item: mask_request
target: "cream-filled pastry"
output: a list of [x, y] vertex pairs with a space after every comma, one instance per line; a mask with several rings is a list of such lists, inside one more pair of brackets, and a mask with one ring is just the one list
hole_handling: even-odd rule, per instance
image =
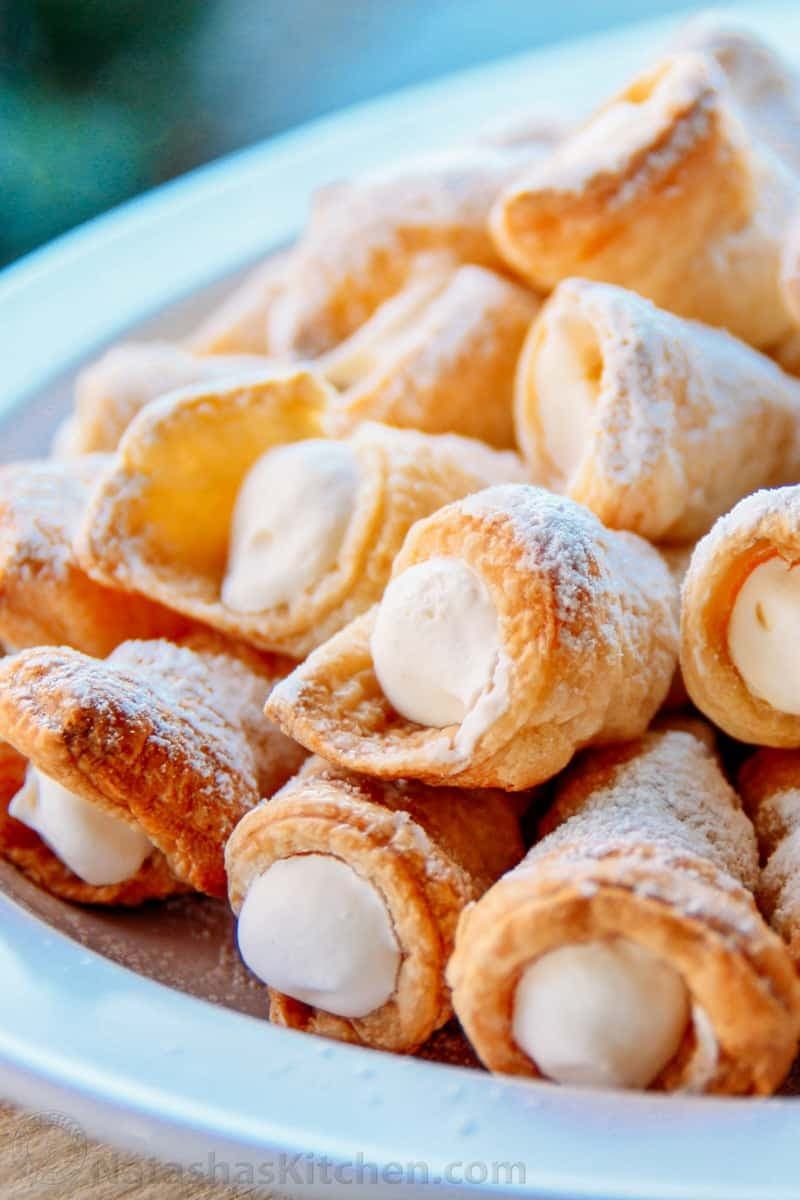
[[343, 441], [319, 438], [322, 413], [331, 391], [321, 378], [301, 370], [264, 381], [254, 393], [238, 388], [209, 397], [205, 392], [184, 393], [159, 403], [132, 426], [112, 467], [96, 491], [77, 543], [80, 560], [94, 578], [111, 586], [131, 588], [197, 620], [260, 647], [302, 657], [379, 599], [408, 528], [446, 503], [497, 481], [526, 477], [519, 456], [455, 435], [431, 435], [367, 422]]
[[558, 285], [533, 326], [518, 363], [515, 406], [517, 436], [534, 478], [588, 506], [610, 527], [629, 529], [653, 540], [695, 541], [735, 502], [758, 487], [779, 485], [800, 478], [800, 382], [785, 373], [770, 359], [718, 329], [671, 315], [634, 292], [608, 284], [570, 278]]
[[659, 553], [634, 534], [609, 531], [584, 507], [530, 485], [495, 486], [442, 508], [409, 530], [382, 601], [321, 646], [271, 693], [266, 710], [292, 737], [340, 766], [385, 778], [408, 777], [436, 783], [524, 789], [552, 777], [583, 746], [642, 734], [667, 694], [677, 657], [677, 587]]
[[280, 293], [270, 306], [267, 321], [267, 344], [272, 354], [310, 358], [331, 350], [361, 327], [384, 302], [401, 290], [433, 255], [454, 265], [469, 263], [496, 269], [501, 262], [489, 235], [486, 218], [497, 195], [526, 165], [541, 157], [553, 142], [538, 129], [511, 146], [469, 145], [404, 161], [323, 190], [315, 198], [306, 230], [293, 249]]
[[516, 805], [503, 793], [433, 789], [411, 782], [379, 782], [338, 770], [315, 757], [276, 795], [249, 813], [234, 831], [226, 851], [230, 903], [238, 916], [237, 942], [245, 963], [270, 989], [270, 1020], [323, 1035], [400, 1052], [412, 1052], [453, 1015], [444, 975], [459, 912], [523, 855]]
[[417, 268], [407, 286], [387, 301], [352, 336], [319, 360], [319, 367], [339, 391], [326, 418], [326, 426], [335, 435], [350, 432], [365, 418], [431, 433], [451, 432], [478, 438], [500, 448], [514, 447], [513, 384], [516, 359], [539, 302], [533, 294], [488, 269], [469, 265], [457, 267], [435, 261], [425, 269]]
[[514, 992], [512, 1034], [515, 1042], [538, 1067], [544, 1077], [562, 1084], [624, 1088], [647, 1088], [678, 1052], [690, 1019], [689, 994], [679, 972], [648, 949], [624, 938], [573, 943], [547, 952], [526, 967]]
[[710, 54], [687, 52], [672, 55], [635, 78], [629, 86], [503, 192], [493, 207], [490, 224], [495, 241], [505, 260], [535, 288], [547, 291], [568, 276], [582, 276], [627, 287], [672, 312], [722, 327], [760, 349], [772, 351], [792, 333], [793, 323], [779, 284], [779, 259], [787, 227], [800, 203], [800, 178], [795, 163], [779, 156], [773, 147], [754, 137], [726, 76]]
[[589, 752], [558, 781], [552, 805], [540, 822], [539, 840], [523, 860], [462, 914], [448, 971], [456, 1013], [481, 1060], [493, 1071], [581, 1085], [737, 1094], [770, 1094], [781, 1084], [795, 1055], [800, 1027], [800, 985], [785, 947], [761, 918], [751, 893], [759, 875], [755, 836], [701, 726], [697, 731], [665, 729], [630, 743]]
[[91, 579], [79, 563], [73, 544], [93, 490], [110, 463], [106, 456], [93, 455], [67, 462], [48, 460], [22, 462], [0, 467], [0, 641], [16, 649], [45, 644], [68, 645], [89, 654], [104, 656], [120, 643], [132, 638], [169, 637], [184, 634], [191, 625], [190, 620], [128, 590], [113, 590]]
[[748, 813], [753, 821], [759, 845], [761, 864], [757, 896], [761, 908], [773, 927], [786, 943], [796, 966], [800, 970], [800, 752], [792, 750], [761, 749], [746, 760], [739, 773], [739, 787]]
[[794, 669], [800, 622], [800, 486], [758, 492], [737, 504], [696, 547], [684, 584], [681, 623], [681, 667], [688, 692], [695, 705], [730, 735], [746, 742], [777, 747], [800, 747], [800, 695]]
[[57, 895], [83, 903], [132, 905], [188, 890], [225, 895], [224, 846], [235, 825], [263, 796], [279, 788], [298, 768], [305, 753], [262, 718], [264, 697], [287, 663], [260, 655], [209, 633], [193, 635], [182, 642], [127, 641], [102, 661], [65, 648], [32, 648], [0, 662], [0, 737], [30, 762], [26, 780], [6, 801], [0, 824], [0, 852], [36, 882]]
[[269, 366], [266, 357], [247, 354], [222, 354], [208, 357], [183, 346], [167, 342], [130, 342], [114, 346], [78, 374], [75, 386], [75, 406], [67, 433], [63, 434], [58, 453], [65, 456], [115, 450], [131, 421], [150, 403], [162, 396], [186, 387], [212, 384], [249, 373], [260, 374]]
[[269, 355], [267, 332], [267, 318], [272, 305], [280, 293], [292, 252], [275, 252], [247, 272], [245, 277], [200, 323], [192, 332], [187, 340], [188, 348], [197, 354], [208, 355]]
[[52, 851], [77, 877], [94, 886], [120, 884], [135, 876], [154, 846], [136, 823], [106, 810], [74, 793], [31, 766], [24, 786], [7, 806], [9, 815], [35, 831]]

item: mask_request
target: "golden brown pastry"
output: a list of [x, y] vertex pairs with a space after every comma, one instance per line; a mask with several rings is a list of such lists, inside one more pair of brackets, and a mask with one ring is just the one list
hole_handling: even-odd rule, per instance
[[455, 435], [434, 436], [365, 423], [346, 441], [313, 437], [329, 391], [315, 376], [300, 372], [265, 385], [261, 392], [186, 396], [144, 414], [124, 439], [114, 466], [97, 490], [78, 543], [81, 561], [93, 577], [112, 586], [130, 588], [247, 642], [300, 657], [378, 600], [387, 581], [393, 560], [410, 525], [446, 503], [495, 481], [526, 477], [519, 457]]
[[755, 141], [766, 143], [778, 156], [796, 169], [800, 171], [800, 84], [797, 73], [773, 48], [763, 41], [751, 30], [712, 10], [689, 20], [675, 39], [674, 49], [678, 51], [697, 51], [712, 56], [724, 74], [742, 117]]
[[168, 393], [191, 386], [215, 387], [232, 376], [262, 372], [269, 367], [265, 359], [254, 355], [230, 353], [207, 357], [179, 345], [167, 342], [130, 342], [113, 346], [103, 356], [80, 372], [75, 383], [75, 411], [56, 439], [54, 450], [59, 457], [71, 457], [78, 454], [114, 451], [132, 419], [152, 401]]
[[102, 586], [89, 578], [76, 559], [72, 543], [90, 494], [108, 461], [104, 456], [90, 456], [64, 464], [50, 460], [24, 462], [0, 467], [0, 640], [10, 649], [42, 644], [66, 644], [93, 655], [105, 655], [121, 642], [134, 637], [175, 636], [187, 630], [190, 621], [146, 599]]
[[318, 361], [320, 368], [339, 391], [325, 424], [334, 435], [347, 434], [365, 419], [431, 433], [455, 433], [478, 438], [500, 448], [515, 447], [512, 407], [514, 373], [519, 352], [539, 302], [533, 295], [486, 268], [467, 265], [453, 270], [430, 270], [417, 274], [402, 290], [385, 302], [352, 336]]
[[587, 1085], [730, 1094], [770, 1094], [781, 1084], [795, 1055], [800, 1027], [800, 984], [784, 945], [761, 918], [750, 890], [757, 884], [758, 864], [754, 831], [705, 740], [683, 731], [661, 731], [629, 744], [587, 753], [558, 783], [553, 805], [540, 824], [540, 840], [523, 861], [462, 914], [448, 971], [456, 1013], [480, 1058], [492, 1071]]
[[0, 828], [1, 852], [38, 883], [61, 897], [84, 903], [129, 905], [190, 889], [225, 896], [224, 846], [236, 823], [266, 794], [271, 794], [296, 771], [305, 754], [262, 717], [264, 698], [286, 663], [271, 660], [209, 634], [199, 634], [178, 644], [162, 640], [125, 642], [106, 660], [97, 660], [67, 648], [36, 647], [0, 661], [0, 737], [30, 762], [25, 784], [11, 796]]
[[800, 486], [758, 492], [737, 504], [696, 547], [684, 584], [681, 623], [681, 665], [686, 686], [695, 705], [730, 735], [746, 742], [778, 747], [800, 747], [800, 675], [798, 668], [800, 589]]
[[[790, 228], [783, 250], [781, 281], [787, 306], [798, 328], [798, 332], [794, 339], [790, 340], [790, 348], [793, 353], [793, 365], [796, 366], [800, 356], [800, 301], [800, 218], [798, 218]], [[784, 354], [789, 353], [784, 346]]]
[[412, 528], [394, 564], [391, 582], [379, 604], [320, 647], [270, 694], [267, 713], [302, 744], [343, 767], [384, 778], [411, 777], [430, 783], [523, 790], [554, 776], [582, 746], [641, 735], [666, 696], [677, 660], [677, 589], [660, 554], [636, 535], [609, 531], [585, 508], [527, 484], [493, 487], [441, 509]]
[[413, 782], [381, 782], [339, 771], [314, 758], [274, 798], [248, 813], [234, 831], [226, 851], [230, 901], [238, 917], [238, 943], [243, 957], [255, 974], [270, 986], [270, 1020], [326, 1036], [398, 1052], [412, 1052], [453, 1015], [444, 973], [460, 911], [520, 859], [524, 851], [513, 803], [504, 793], [432, 789]]
[[713, 58], [695, 52], [673, 55], [642, 74], [551, 154], [505, 190], [492, 209], [491, 228], [501, 255], [536, 288], [548, 290], [566, 276], [578, 275], [630, 287], [670, 311], [724, 328], [760, 349], [773, 349], [792, 332], [792, 322], [779, 285], [779, 257], [788, 224], [800, 202], [800, 175], [765, 144], [753, 141], [729, 85]]
[[189, 347], [197, 353], [207, 355], [269, 355], [269, 348], [267, 338], [267, 316], [274, 301], [281, 291], [290, 256], [288, 252], [273, 252], [266, 259], [250, 270], [240, 284], [232, 290], [218, 306], [211, 311], [187, 339]]
[[579, 278], [560, 282], [532, 328], [519, 361], [515, 408], [517, 437], [536, 480], [588, 506], [608, 527], [629, 529], [655, 541], [694, 541], [740, 498], [757, 488], [800, 480], [800, 382], [784, 373], [775, 363], [723, 331], [664, 312], [632, 291]]
[[335, 347], [372, 316], [378, 306], [405, 286], [413, 272], [419, 270], [421, 256], [455, 264], [468, 262], [496, 269], [500, 262], [487, 230], [487, 216], [495, 198], [525, 164], [538, 158], [548, 144], [537, 135], [510, 147], [468, 146], [425, 156], [326, 189], [316, 197], [306, 230], [291, 254], [280, 295], [271, 303], [267, 321], [267, 343], [271, 354], [313, 357]]
[[758, 897], [761, 908], [774, 928], [785, 941], [796, 966], [800, 969], [800, 752], [793, 750], [762, 749], [750, 757], [740, 771], [739, 784], [746, 808], [754, 824], [761, 856], [761, 865]]

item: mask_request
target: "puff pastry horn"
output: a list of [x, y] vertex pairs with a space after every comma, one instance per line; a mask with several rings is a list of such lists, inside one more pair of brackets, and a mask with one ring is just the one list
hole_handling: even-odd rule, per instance
[[800, 643], [800, 573], [795, 565], [800, 559], [800, 486], [759, 492], [741, 501], [697, 546], [684, 583], [681, 624], [681, 666], [687, 689], [695, 705], [730, 735], [743, 741], [775, 747], [800, 747], [800, 701], [797, 648]]
[[670, 311], [725, 328], [760, 349], [774, 348], [792, 332], [792, 322], [779, 285], [779, 255], [787, 226], [800, 202], [800, 177], [775, 155], [749, 137], [724, 75], [709, 56], [689, 53], [672, 56], [641, 75], [548, 158], [505, 190], [492, 209], [491, 229], [502, 256], [536, 288], [549, 289], [566, 276], [580, 275], [629, 287]]
[[0, 641], [16, 649], [43, 644], [66, 644], [90, 654], [105, 655], [121, 642], [134, 637], [174, 636], [186, 631], [190, 621], [144, 598], [111, 590], [91, 580], [79, 564], [72, 544], [93, 487], [109, 462], [104, 456], [90, 456], [72, 462], [32, 461], [0, 467]]
[[755, 140], [766, 144], [782, 159], [800, 171], [800, 84], [797, 73], [766, 43], [744, 26], [740, 27], [723, 16], [712, 13], [703, 13], [689, 21], [679, 32], [674, 44], [675, 51], [695, 50], [710, 55], [724, 73], [742, 116]]
[[522, 790], [555, 775], [581, 746], [640, 735], [665, 698], [675, 668], [677, 641], [677, 589], [660, 554], [634, 534], [608, 531], [583, 507], [530, 485], [493, 487], [444, 508], [411, 529], [393, 567], [392, 580], [381, 603], [320, 647], [270, 694], [267, 713], [303, 744], [343, 767], [382, 777], [412, 777], [431, 783]]
[[769, 1094], [779, 1086], [792, 1063], [800, 1030], [800, 985], [785, 947], [761, 918], [749, 889], [756, 885], [758, 867], [754, 831], [705, 740], [683, 731], [662, 731], [627, 745], [590, 752], [558, 783], [553, 806], [540, 825], [540, 840], [525, 859], [462, 915], [448, 972], [456, 1012], [479, 1057], [492, 1071], [593, 1085], [738, 1094]]
[[270, 308], [281, 291], [290, 256], [288, 252], [272, 254], [248, 272], [244, 279], [204, 319], [187, 340], [187, 345], [197, 353], [208, 355], [268, 355], [267, 318]]
[[629, 529], [655, 541], [696, 540], [741, 497], [758, 488], [800, 480], [800, 382], [784, 373], [774, 362], [721, 330], [671, 315], [633, 292], [604, 283], [569, 278], [557, 286], [531, 330], [518, 364], [515, 409], [518, 440], [530, 465], [533, 478], [587, 505], [609, 527]]
[[496, 447], [509, 448], [515, 445], [512, 410], [513, 380], [517, 357], [539, 301], [531, 294], [487, 269], [468, 265], [446, 272], [429, 271], [417, 276], [395, 296], [385, 302], [355, 334], [318, 362], [327, 377], [340, 391], [326, 424], [333, 434], [349, 433], [361, 420], [368, 419], [431, 433], [453, 432], [483, 440]]
[[420, 264], [421, 255], [455, 263], [468, 262], [496, 268], [500, 261], [487, 230], [487, 218], [493, 200], [524, 164], [540, 156], [546, 143], [525, 141], [515, 147], [469, 146], [405, 161], [396, 167], [367, 174], [356, 180], [326, 189], [316, 198], [306, 231], [293, 251], [281, 293], [272, 304], [267, 318], [268, 342], [271, 354], [313, 357], [333, 348], [371, 317], [380, 304], [403, 288]]
[[[317, 412], [313, 407], [294, 411], [294, 389], [311, 400], [326, 400], [328, 392], [308, 374], [271, 387], [283, 389], [294, 425], [276, 425], [269, 414], [276, 401], [269, 390], [255, 409], [237, 393], [165, 404], [130, 429], [115, 465], [96, 493], [78, 544], [82, 561], [94, 577], [115, 586], [130, 587], [228, 634], [300, 657], [379, 599], [406, 531], [419, 518], [489, 482], [526, 477], [519, 457], [454, 435], [433, 436], [366, 423], [346, 442], [309, 438]], [[225, 431], [225, 460], [220, 463], [217, 430]], [[208, 409], [213, 402], [214, 426], [204, 429]], [[174, 459], [180, 457], [182, 472], [175, 474]], [[285, 445], [290, 433], [301, 440]]]
[[460, 911], [521, 857], [524, 851], [513, 803], [504, 793], [432, 789], [413, 782], [379, 782], [339, 771], [314, 758], [272, 800], [249, 812], [234, 831], [226, 852], [230, 901], [239, 918], [238, 941], [246, 962], [270, 987], [270, 1018], [280, 1024], [396, 1052], [412, 1052], [453, 1015], [444, 973]]
[[195, 385], [212, 386], [232, 376], [263, 371], [267, 365], [263, 356], [229, 354], [205, 357], [179, 345], [167, 342], [131, 342], [113, 346], [103, 356], [80, 372], [75, 384], [75, 410], [67, 426], [63, 426], [54, 448], [58, 456], [71, 457], [77, 454], [114, 451], [130, 423], [139, 412], [155, 399], [179, 389]]
[[224, 846], [237, 821], [266, 794], [271, 794], [296, 771], [305, 754], [262, 717], [263, 700], [285, 663], [267, 659], [208, 634], [199, 634], [179, 644], [165, 641], [130, 641], [117, 648], [107, 660], [96, 660], [66, 648], [32, 648], [0, 662], [0, 737], [31, 762], [26, 784], [11, 803], [11, 816], [4, 819], [2, 852], [48, 890], [81, 903], [130, 904], [188, 889], [225, 896]]
[[800, 968], [800, 752], [793, 750], [764, 749], [751, 756], [740, 770], [739, 785], [746, 808], [754, 824], [758, 840], [762, 863], [758, 893], [760, 906], [774, 928], [785, 941], [796, 966]]

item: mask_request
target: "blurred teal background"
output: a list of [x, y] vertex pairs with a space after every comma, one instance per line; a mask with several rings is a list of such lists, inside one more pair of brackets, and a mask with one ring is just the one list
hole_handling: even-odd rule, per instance
[[148, 187], [227, 152], [341, 106], [407, 84], [545, 43], [651, 16], [708, 7], [701, 3], [676, 4], [671, 0], [578, 0], [572, 3], [532, 0], [17, 0], [0, 0], [0, 263], [10, 261], [61, 232]]

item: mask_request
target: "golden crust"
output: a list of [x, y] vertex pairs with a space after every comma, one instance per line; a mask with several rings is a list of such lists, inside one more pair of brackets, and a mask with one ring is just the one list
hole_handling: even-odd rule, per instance
[[197, 386], [212, 386], [231, 377], [262, 373], [269, 368], [268, 359], [242, 353], [205, 357], [179, 345], [162, 341], [119, 343], [78, 373], [75, 386], [75, 408], [66, 433], [62, 431], [57, 447], [67, 458], [79, 454], [114, 451], [130, 423], [147, 405], [162, 396], [183, 388]]
[[784, 946], [761, 919], [746, 885], [753, 882], [757, 863], [752, 829], [709, 750], [689, 733], [655, 733], [631, 745], [590, 753], [564, 779], [540, 831], [544, 838], [524, 860], [462, 915], [448, 972], [456, 1011], [480, 1059], [495, 1072], [536, 1076], [536, 1065], [516, 1046], [511, 1029], [514, 992], [525, 967], [549, 950], [587, 940], [622, 937], [650, 949], [680, 973], [691, 995], [693, 1019], [680, 1050], [651, 1086], [660, 1090], [691, 1090], [725, 1094], [769, 1094], [780, 1085], [794, 1058], [800, 1026], [800, 985]]
[[430, 272], [414, 279], [396, 295], [379, 307], [370, 320], [320, 361], [320, 367], [340, 391], [327, 420], [329, 430], [336, 435], [350, 432], [364, 418], [431, 433], [453, 432], [480, 439], [502, 449], [515, 446], [512, 409], [514, 371], [522, 342], [539, 304], [532, 294], [481, 266], [465, 266], [444, 273]]
[[417, 783], [383, 783], [339, 771], [314, 758], [272, 800], [251, 811], [232, 834], [226, 853], [230, 902], [238, 914], [251, 883], [276, 861], [296, 854], [329, 853], [347, 863], [379, 891], [387, 907], [403, 955], [394, 994], [381, 1008], [360, 1019], [346, 1019], [301, 1003], [270, 988], [270, 1018], [279, 1023], [342, 1040], [405, 1053], [413, 1052], [453, 1015], [443, 973], [452, 945], [458, 916], [466, 903], [480, 895], [502, 872], [518, 862], [524, 850], [512, 803], [500, 792], [432, 791]]
[[506, 183], [527, 163], [539, 157], [548, 144], [544, 139], [527, 139], [511, 147], [470, 146], [409, 161], [402, 169], [364, 175], [358, 180], [327, 188], [316, 197], [305, 233], [294, 248], [281, 293], [271, 306], [267, 320], [269, 349], [274, 354], [314, 358], [344, 340], [373, 315], [379, 305], [403, 288], [420, 263], [435, 256], [455, 264], [467, 262], [496, 269], [502, 265], [487, 230], [487, 218], [492, 202]]
[[[266, 659], [210, 635], [199, 635], [180, 645], [164, 641], [126, 642], [103, 662], [66, 648], [33, 648], [0, 662], [0, 736], [41, 771], [78, 796], [139, 825], [164, 856], [174, 876], [194, 889], [218, 896], [225, 895], [224, 844], [237, 822], [265, 793], [276, 789], [297, 769], [304, 752], [264, 721], [261, 713], [264, 697], [285, 663]], [[40, 853], [30, 863], [42, 883], [60, 882], [51, 862], [42, 870]], [[108, 903], [105, 889], [86, 889], [77, 899]], [[163, 891], [164, 870], [161, 866], [137, 884], [152, 883]], [[115, 893], [111, 902], [136, 902], [145, 897], [136, 892], [136, 900]]]
[[[291, 603], [251, 615], [237, 612], [223, 604], [220, 593], [228, 560], [232, 511], [238, 491], [253, 462], [275, 442], [313, 436], [328, 391], [314, 376], [301, 372], [267, 386], [264, 397], [235, 390], [208, 398], [190, 394], [149, 412], [129, 430], [115, 462], [96, 491], [77, 544], [81, 561], [94, 577], [113, 586], [128, 587], [219, 630], [259, 646], [301, 657], [378, 600], [388, 580], [393, 560], [410, 525], [443, 505], [497, 479], [525, 477], [519, 458], [452, 435], [434, 436], [372, 424], [362, 425], [350, 439], [361, 477], [357, 499], [336, 567], [313, 589], [294, 598]], [[224, 429], [224, 459], [220, 457], [219, 432]]]
[[187, 631], [190, 621], [151, 601], [122, 591], [113, 591], [91, 579], [79, 564], [72, 544], [93, 487], [108, 464], [104, 456], [90, 456], [73, 462], [31, 461], [0, 467], [0, 639], [12, 648], [46, 644], [67, 644], [88, 654], [105, 655], [121, 642], [134, 637], [176, 636]]
[[434, 784], [523, 790], [549, 778], [563, 768], [581, 745], [636, 736], [644, 731], [666, 695], [677, 658], [677, 590], [659, 554], [635, 535], [605, 530], [587, 509], [525, 484], [491, 488], [449, 506], [413, 526], [393, 567], [393, 577], [416, 563], [438, 556], [460, 558], [482, 577], [496, 608], [509, 677], [506, 709], [478, 736], [459, 744], [459, 727], [432, 730], [403, 719], [391, 708], [376, 678], [369, 643], [377, 609], [360, 617], [318, 649], [271, 693], [266, 712], [284, 729], [310, 749], [345, 768], [385, 778], [410, 777]]
[[800, 746], [800, 717], [780, 712], [750, 692], [734, 664], [728, 648], [728, 626], [738, 593], [753, 569], [777, 554], [790, 563], [800, 560], [800, 487], [761, 491], [741, 501], [728, 515], [720, 519], [696, 548], [683, 587], [681, 618], [681, 667], [687, 689], [694, 704], [728, 734], [740, 740], [766, 746], [783, 747]]
[[[629, 529], [652, 540], [681, 542], [697, 539], [737, 501], [757, 488], [780, 485], [800, 478], [800, 442], [795, 434], [800, 416], [800, 385], [773, 362], [723, 331], [676, 317], [629, 290], [587, 280], [567, 279], [557, 286], [531, 331], [518, 363], [515, 411], [518, 438], [535, 479], [589, 507], [608, 527]], [[564, 405], [563, 390], [555, 379], [548, 394], [541, 373], [553, 337], [571, 342], [575, 360], [586, 372], [587, 385], [595, 389], [591, 419], [584, 433], [579, 459], [569, 474], [552, 457], [546, 434], [553, 407]]]
[[[756, 148], [742, 123], [724, 76], [711, 58], [693, 52], [672, 56], [642, 74], [540, 165], [506, 189], [493, 208], [490, 227], [501, 255], [536, 288], [549, 289], [566, 276], [579, 275], [628, 287], [668, 310], [726, 328], [757, 347], [772, 348], [791, 332], [792, 325], [778, 285], [778, 259], [785, 228], [800, 200], [800, 180], [780, 160]], [[657, 246], [669, 246], [669, 253], [653, 252]]]
[[758, 892], [760, 906], [774, 928], [786, 942], [796, 966], [800, 969], [800, 751], [764, 749], [751, 756], [742, 767], [739, 777], [739, 785], [745, 805], [756, 829], [762, 862]]

